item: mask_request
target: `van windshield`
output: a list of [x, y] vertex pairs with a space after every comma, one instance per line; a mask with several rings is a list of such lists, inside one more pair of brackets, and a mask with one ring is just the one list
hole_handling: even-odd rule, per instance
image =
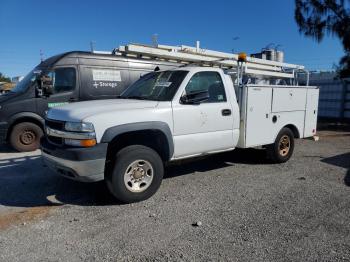
[[30, 86], [36, 81], [37, 77], [36, 70], [33, 70], [25, 76], [20, 82], [18, 82], [14, 88], [12, 88], [10, 92], [18, 93], [26, 91], [26, 89]]
[[186, 75], [187, 75], [188, 71], [179, 71], [168, 71], [156, 72], [150, 73], [142, 77], [123, 92], [120, 98], [131, 99], [149, 100], [164, 101], [168, 101], [172, 100], [172, 99]]

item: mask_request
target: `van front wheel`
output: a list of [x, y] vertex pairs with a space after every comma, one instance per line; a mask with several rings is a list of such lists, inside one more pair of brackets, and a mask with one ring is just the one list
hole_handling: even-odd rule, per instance
[[130, 203], [145, 200], [155, 194], [161, 184], [164, 172], [163, 162], [158, 154], [152, 149], [148, 147], [140, 145], [133, 145], [124, 148], [117, 153], [113, 168], [106, 178], [107, 185], [113, 196], [124, 203]]
[[43, 135], [43, 132], [41, 128], [37, 125], [33, 123], [29, 122], [24, 122], [17, 124], [13, 127], [11, 132], [10, 134], [9, 141], [12, 147], [16, 150], [20, 152], [26, 152], [33, 151], [39, 148], [40, 146], [40, 140]]
[[294, 135], [292, 131], [288, 128], [283, 128], [279, 133], [276, 138], [275, 142], [267, 147], [267, 154], [268, 158], [272, 160], [275, 163], [283, 163], [289, 160], [291, 157], [293, 153], [294, 149]]

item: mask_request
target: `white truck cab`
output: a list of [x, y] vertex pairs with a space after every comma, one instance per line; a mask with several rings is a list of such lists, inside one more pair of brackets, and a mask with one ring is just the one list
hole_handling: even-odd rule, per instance
[[[294, 76], [296, 72], [289, 73], [284, 67], [299, 68], [294, 65], [250, 59], [250, 64], [238, 61], [237, 71], [233, 74], [224, 69], [207, 66], [186, 66], [164, 71], [153, 72], [143, 76], [128, 88], [116, 99], [79, 102], [50, 109], [47, 114], [45, 125], [45, 137], [41, 143], [43, 158], [47, 165], [62, 175], [75, 180], [87, 182], [105, 180], [111, 193], [120, 201], [128, 203], [147, 199], [156, 192], [162, 181], [165, 163], [180, 159], [233, 150], [237, 147], [244, 148], [263, 146], [272, 161], [280, 163], [287, 161], [292, 156], [294, 148], [294, 139], [313, 136], [316, 132], [318, 98], [319, 90], [315, 87], [292, 85], [286, 85], [286, 81], [276, 81], [276, 77], [289, 78]], [[158, 53], [165, 57], [178, 57], [195, 60], [203, 58], [203, 50], [198, 56], [191, 53], [179, 53], [179, 49], [174, 51], [131, 46], [128, 51]], [[243, 71], [249, 74], [261, 74], [260, 68], [267, 75], [274, 77], [274, 84], [260, 84], [258, 80], [251, 84], [243, 83]], [[208, 52], [210, 56], [226, 56], [227, 54], [215, 52]], [[232, 61], [222, 61], [225, 66]]]

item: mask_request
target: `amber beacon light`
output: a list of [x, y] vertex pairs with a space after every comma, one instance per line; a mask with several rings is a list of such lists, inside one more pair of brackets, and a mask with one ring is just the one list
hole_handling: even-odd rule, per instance
[[247, 54], [243, 52], [241, 53], [239, 53], [238, 57], [238, 61], [241, 62], [246, 62], [247, 60]]

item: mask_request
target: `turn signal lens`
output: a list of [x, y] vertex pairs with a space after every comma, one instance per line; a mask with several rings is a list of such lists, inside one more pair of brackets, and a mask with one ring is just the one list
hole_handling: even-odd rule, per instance
[[70, 146], [79, 147], [92, 147], [96, 145], [96, 139], [85, 139], [81, 140], [75, 139], [65, 139], [65, 144]]
[[94, 139], [87, 139], [85, 140], [80, 140], [80, 142], [81, 146], [86, 147], [91, 147], [96, 145], [96, 140]]

